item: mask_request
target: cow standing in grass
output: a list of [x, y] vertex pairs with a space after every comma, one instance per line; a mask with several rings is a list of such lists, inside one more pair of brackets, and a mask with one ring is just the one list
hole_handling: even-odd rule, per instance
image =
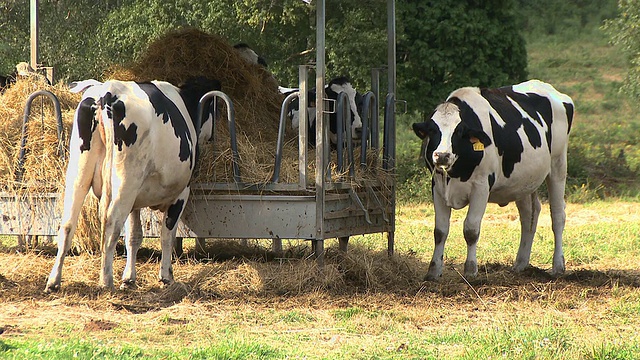
[[[189, 195], [189, 184], [196, 161], [197, 140], [194, 122], [199, 100], [206, 92], [220, 89], [220, 82], [196, 77], [178, 88], [167, 82], [156, 81], [144, 83], [113, 81], [102, 83], [92, 80], [79, 83], [74, 89], [85, 92], [75, 114], [70, 145], [70, 155], [65, 184], [64, 207], [58, 238], [58, 254], [45, 288], [47, 292], [59, 290], [63, 261], [70, 248], [81, 207], [90, 188], [100, 200], [102, 255], [100, 285], [110, 289], [114, 286], [112, 267], [116, 244], [126, 220], [126, 242], [127, 260], [122, 279], [124, 287], [134, 286], [136, 277], [135, 267], [136, 255], [142, 241], [140, 209], [144, 207], [160, 210], [163, 214], [161, 230], [162, 256], [159, 277], [164, 284], [171, 284], [173, 280], [171, 256], [178, 223]], [[210, 136], [211, 130], [200, 134]]]
[[444, 248], [449, 231], [451, 209], [460, 209], [468, 205], [469, 209], [464, 222], [464, 237], [467, 244], [467, 256], [464, 267], [465, 277], [477, 276], [476, 246], [479, 238], [481, 222], [488, 202], [504, 206], [515, 200], [520, 215], [521, 229], [520, 244], [513, 268], [515, 272], [522, 272], [529, 264], [531, 250], [541, 206], [537, 196], [537, 190], [544, 180], [547, 184], [555, 244], [553, 257], [552, 274], [559, 275], [566, 271], [562, 245], [562, 235], [565, 223], [565, 210], [564, 194], [567, 171], [567, 159], [568, 137], [574, 113], [574, 105], [570, 97], [559, 92], [550, 85], [536, 80], [497, 89], [462, 88], [454, 91], [443, 104], [439, 105], [429, 120], [413, 124], [414, 131], [423, 140], [422, 155], [432, 173], [432, 191], [435, 210], [434, 251], [425, 280], [436, 280], [442, 275]]

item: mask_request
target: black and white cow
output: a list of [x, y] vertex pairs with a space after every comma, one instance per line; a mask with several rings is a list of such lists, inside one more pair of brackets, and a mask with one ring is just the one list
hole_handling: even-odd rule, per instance
[[260, 56], [251, 48], [250, 48], [248, 44], [244, 43], [238, 43], [233, 46], [240, 56], [246, 61], [251, 64], [257, 64], [263, 66], [265, 69], [268, 66], [266, 60]]
[[481, 221], [488, 202], [503, 206], [515, 200], [520, 215], [521, 229], [520, 245], [513, 268], [514, 272], [522, 272], [529, 264], [530, 254], [541, 206], [536, 191], [545, 179], [547, 184], [555, 244], [552, 269], [552, 275], [560, 275], [565, 271], [562, 238], [565, 221], [564, 191], [567, 173], [567, 157], [568, 137], [574, 113], [574, 105], [570, 97], [559, 92], [550, 85], [537, 80], [532, 80], [520, 84], [496, 89], [462, 88], [451, 93], [446, 102], [438, 106], [429, 120], [413, 124], [414, 131], [423, 141], [422, 154], [433, 174], [432, 189], [435, 212], [435, 249], [425, 279], [434, 280], [442, 275], [444, 248], [449, 231], [451, 209], [460, 209], [468, 205], [469, 209], [464, 224], [464, 237], [467, 244], [467, 256], [464, 268], [465, 277], [477, 276], [476, 247], [480, 232]]
[[[325, 87], [325, 92], [326, 98], [334, 101], [338, 99], [339, 94], [344, 92], [347, 96], [351, 113], [350, 119], [352, 140], [358, 140], [361, 138], [362, 126], [361, 114], [362, 100], [362, 95], [357, 92], [353, 87], [348, 77], [343, 76], [332, 79]], [[316, 122], [316, 109], [315, 105], [316, 93], [315, 88], [308, 91], [307, 98], [309, 102], [307, 110], [309, 123], [308, 130], [309, 145], [315, 146]], [[337, 144], [338, 121], [337, 110], [329, 114], [329, 136], [332, 144]], [[299, 128], [299, 100], [297, 99], [291, 102], [288, 112], [293, 130]], [[299, 90], [294, 88], [286, 88], [280, 87], [280, 92], [286, 95]]]
[[102, 255], [100, 286], [113, 289], [113, 261], [116, 244], [126, 220], [126, 241], [127, 261], [122, 278], [124, 287], [135, 286], [136, 273], [135, 269], [136, 255], [142, 241], [140, 209], [146, 207], [163, 212], [161, 231], [162, 255], [159, 277], [165, 285], [173, 282], [171, 256], [178, 223], [189, 195], [189, 182], [195, 165], [198, 141], [211, 134], [202, 133], [200, 139], [196, 139], [195, 117], [199, 100], [207, 91], [220, 89], [219, 81], [195, 78], [178, 87], [166, 82], [156, 81], [145, 83], [110, 81], [103, 83], [93, 80], [78, 83], [74, 90], [84, 92], [75, 114], [70, 145], [70, 154], [66, 177], [63, 213], [58, 238], [58, 254], [45, 288], [47, 292], [59, 289], [64, 258], [69, 250], [83, 202], [90, 188], [100, 200]]

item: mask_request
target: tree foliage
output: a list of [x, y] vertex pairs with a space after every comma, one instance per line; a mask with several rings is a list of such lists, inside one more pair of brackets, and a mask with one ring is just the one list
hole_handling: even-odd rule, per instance
[[516, 25], [512, 0], [470, 1], [442, 0], [407, 0], [399, 3], [400, 12], [401, 36], [398, 43], [398, 86], [402, 91], [401, 96], [407, 98], [412, 107], [423, 112], [430, 112], [438, 102], [442, 102], [451, 91], [461, 86], [479, 86], [484, 87], [501, 86], [525, 80], [526, 76], [526, 54], [525, 43]]
[[623, 86], [623, 91], [634, 98], [640, 98], [640, 2], [632, 0], [619, 0], [619, 16], [605, 21], [603, 28], [611, 37], [613, 43], [621, 46], [624, 52], [629, 57], [631, 65], [625, 82]]
[[[298, 65], [314, 63], [315, 57], [315, 1], [287, 0], [178, 0], [170, 2], [159, 0], [113, 0], [98, 2], [87, 0], [40, 0], [40, 57], [43, 64], [56, 67], [57, 78], [76, 79], [100, 76], [110, 65], [127, 63], [134, 60], [149, 43], [167, 31], [183, 27], [194, 27], [224, 36], [231, 43], [246, 42], [268, 61], [270, 69], [283, 86], [294, 86], [297, 82]], [[408, 99], [411, 109], [428, 112], [452, 90], [461, 86], [499, 86], [524, 79], [526, 64], [524, 42], [515, 24], [513, 0], [468, 1], [442, 0], [397, 0], [398, 97]], [[357, 1], [327, 0], [326, 47], [328, 77], [348, 74], [359, 89], [369, 88], [371, 68], [384, 66], [386, 62], [386, 0]], [[28, 0], [5, 0], [0, 6], [0, 72], [10, 72], [15, 63], [29, 59], [29, 11]]]

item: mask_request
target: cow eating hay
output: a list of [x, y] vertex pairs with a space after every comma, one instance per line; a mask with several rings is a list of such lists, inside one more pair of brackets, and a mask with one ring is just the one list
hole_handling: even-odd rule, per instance
[[64, 199], [64, 209], [58, 236], [58, 254], [45, 288], [48, 293], [60, 288], [62, 263], [70, 248], [82, 204], [90, 188], [100, 201], [102, 256], [100, 283], [103, 287], [113, 288], [113, 271], [112, 266], [116, 243], [127, 219], [125, 242], [128, 260], [123, 275], [123, 287], [134, 286], [136, 277], [135, 266], [137, 252], [142, 242], [142, 229], [139, 210], [144, 207], [160, 210], [163, 214], [161, 233], [162, 252], [160, 278], [164, 284], [171, 284], [173, 280], [171, 254], [179, 220], [189, 195], [189, 182], [195, 166], [198, 141], [193, 121], [200, 98], [208, 91], [220, 89], [219, 82], [196, 77], [178, 88], [169, 83], [156, 81], [145, 83], [111, 81], [100, 83], [94, 80], [77, 86], [81, 90], [87, 88], [76, 111], [71, 138], [69, 163], [67, 170]]
[[537, 189], [545, 179], [548, 189], [555, 245], [553, 260], [552, 274], [561, 275], [565, 269], [562, 241], [565, 218], [564, 192], [567, 173], [567, 159], [568, 137], [574, 113], [574, 105], [570, 97], [557, 91], [551, 85], [535, 80], [516, 85], [495, 89], [461, 88], [451, 93], [446, 102], [438, 106], [429, 120], [413, 124], [414, 131], [423, 140], [422, 155], [433, 174], [432, 189], [435, 212], [435, 248], [426, 279], [435, 280], [442, 275], [444, 247], [449, 230], [451, 209], [460, 209], [468, 205], [469, 209], [464, 224], [464, 237], [467, 244], [467, 257], [464, 267], [464, 275], [471, 278], [477, 275], [476, 247], [480, 232], [481, 221], [489, 201], [503, 206], [515, 200], [519, 212], [521, 225], [521, 240], [513, 270], [520, 273], [529, 265], [530, 253], [540, 211]]

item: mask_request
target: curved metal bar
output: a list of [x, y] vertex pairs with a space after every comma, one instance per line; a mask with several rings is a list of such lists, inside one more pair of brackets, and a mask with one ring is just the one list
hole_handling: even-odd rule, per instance
[[[201, 128], [202, 120], [205, 114], [206, 106], [207, 102], [215, 98], [221, 98], [226, 104], [229, 124], [230, 140], [230, 144], [232, 152], [232, 162], [234, 181], [238, 183], [242, 183], [239, 167], [239, 153], [237, 147], [235, 112], [232, 102], [229, 96], [222, 91], [214, 90], [207, 93], [201, 97], [198, 106], [198, 115], [195, 121], [194, 125], [196, 128], [197, 137], [199, 136]], [[215, 130], [215, 125], [212, 130], [212, 135]], [[215, 124], [215, 118], [214, 121], [214, 126]]]
[[345, 169], [344, 160], [344, 148], [346, 142], [347, 155], [349, 170], [349, 176], [353, 177], [355, 173], [354, 165], [353, 146], [351, 127], [351, 110], [348, 95], [343, 92], [338, 94], [336, 111], [337, 127], [337, 166], [340, 172], [344, 173]]
[[[377, 125], [378, 121], [376, 107], [377, 109], [377, 100], [373, 92], [369, 91], [363, 97], [363, 113], [361, 114], [362, 124], [362, 138], [360, 160], [361, 169], [366, 167], [366, 155], [369, 142], [373, 151], [377, 150], [378, 127]], [[371, 119], [369, 118], [371, 113]]]
[[54, 109], [57, 120], [57, 126], [58, 146], [57, 150], [58, 156], [63, 157], [64, 155], [64, 137], [63, 126], [60, 103], [56, 95], [47, 90], [40, 90], [31, 94], [27, 99], [24, 111], [21, 138], [21, 142], [17, 168], [16, 167], [15, 178], [16, 182], [20, 182], [24, 171], [24, 164], [26, 153], [27, 131], [27, 125], [31, 109], [32, 103], [38, 96], [46, 96], [51, 100], [54, 106]]
[[384, 128], [383, 151], [383, 169], [388, 170], [393, 169], [395, 161], [395, 115], [395, 94], [389, 93], [386, 97], [385, 105]]
[[[279, 181], [280, 171], [282, 159], [282, 151], [284, 143], [284, 139], [286, 123], [286, 119], [289, 107], [292, 101], [300, 95], [299, 90], [288, 95], [283, 101], [280, 114], [280, 118], [278, 135], [276, 147], [276, 151], [274, 169], [273, 175], [271, 179], [271, 183], [276, 183]], [[299, 111], [306, 111], [306, 105], [302, 104], [302, 101], [299, 100]]]

